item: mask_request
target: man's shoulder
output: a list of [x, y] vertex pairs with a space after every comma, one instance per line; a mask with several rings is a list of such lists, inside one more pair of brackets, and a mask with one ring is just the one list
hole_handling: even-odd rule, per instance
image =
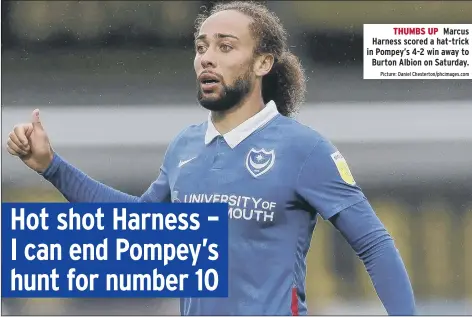
[[180, 131], [174, 138], [171, 142], [169, 146], [171, 148], [180, 147], [184, 147], [188, 145], [194, 143], [192, 144], [198, 143], [198, 141], [204, 142], [207, 125], [207, 121], [187, 126]]
[[327, 138], [320, 132], [314, 128], [306, 125], [293, 118], [289, 117], [281, 117], [278, 121], [275, 127], [277, 129], [282, 133], [283, 133], [284, 139], [289, 140], [292, 146], [297, 147], [301, 149], [311, 151], [315, 146], [321, 142], [329, 142]]
[[206, 128], [206, 122], [202, 122], [204, 123], [190, 125], [180, 130], [180, 131], [170, 142], [167, 148], [165, 158], [166, 156], [166, 160], [172, 160], [182, 152], [191, 151], [198, 147], [198, 144], [204, 144], [204, 140]]
[[203, 140], [206, 132], [207, 127], [207, 123], [206, 121], [198, 124], [193, 124], [186, 127], [179, 132], [174, 139], [173, 138], [172, 144], [179, 145], [179, 146], [189, 142], [195, 141], [200, 139]]

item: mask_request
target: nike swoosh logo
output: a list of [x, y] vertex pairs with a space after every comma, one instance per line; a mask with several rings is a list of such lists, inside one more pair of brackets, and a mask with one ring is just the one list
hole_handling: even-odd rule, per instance
[[182, 161], [182, 159], [179, 163], [178, 166], [179, 168], [188, 163], [196, 158], [197, 157], [192, 157], [194, 158], [191, 158], [187, 160]]

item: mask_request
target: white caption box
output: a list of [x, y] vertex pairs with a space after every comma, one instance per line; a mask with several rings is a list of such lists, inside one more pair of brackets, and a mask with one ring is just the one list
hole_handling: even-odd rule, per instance
[[472, 24], [364, 24], [364, 31], [363, 36], [364, 42], [363, 65], [364, 79], [472, 79]]

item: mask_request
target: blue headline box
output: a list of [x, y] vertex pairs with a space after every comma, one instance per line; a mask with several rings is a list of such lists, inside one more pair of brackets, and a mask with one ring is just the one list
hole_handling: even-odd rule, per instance
[[51, 298], [98, 297], [102, 298], [123, 297], [228, 297], [228, 205], [220, 203], [202, 204], [182, 203], [176, 204], [134, 203], [2, 203], [2, 297], [46, 297]]

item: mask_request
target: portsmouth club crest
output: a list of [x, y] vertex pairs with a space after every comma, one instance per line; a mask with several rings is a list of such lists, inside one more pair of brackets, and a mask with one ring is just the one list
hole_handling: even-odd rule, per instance
[[246, 159], [246, 167], [251, 174], [255, 177], [261, 176], [269, 171], [273, 167], [275, 160], [275, 151], [273, 150], [269, 151], [262, 149], [257, 150], [253, 148], [248, 152]]

